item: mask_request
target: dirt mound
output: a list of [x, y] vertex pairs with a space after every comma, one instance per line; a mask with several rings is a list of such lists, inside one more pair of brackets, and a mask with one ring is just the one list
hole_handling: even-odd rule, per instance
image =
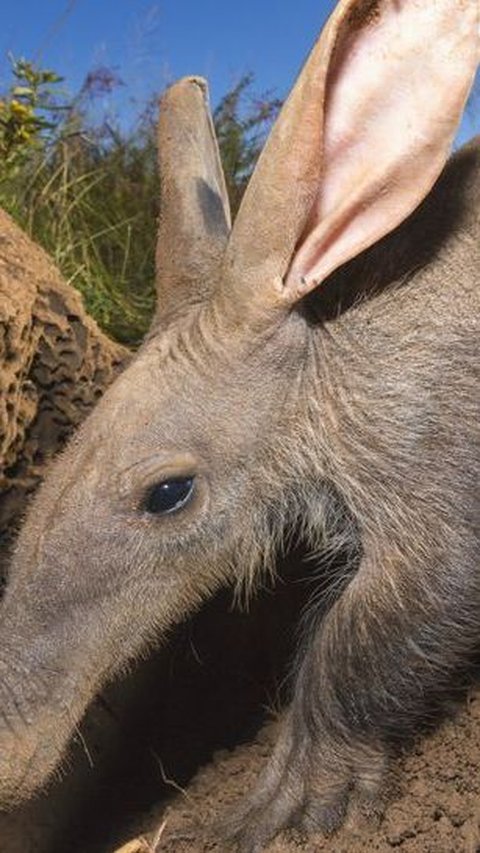
[[125, 349], [109, 340], [86, 314], [79, 294], [64, 281], [44, 251], [32, 242], [10, 218], [0, 209], [0, 534], [7, 530], [21, 510], [25, 497], [39, 482], [44, 465], [63, 444], [70, 433], [83, 419], [113, 378], [126, 354]]

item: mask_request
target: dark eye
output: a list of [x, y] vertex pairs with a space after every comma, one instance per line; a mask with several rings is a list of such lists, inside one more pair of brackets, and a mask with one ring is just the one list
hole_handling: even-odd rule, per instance
[[151, 487], [146, 496], [144, 503], [144, 508], [147, 512], [158, 515], [162, 515], [176, 511], [182, 508], [188, 501], [192, 495], [194, 478], [192, 477], [165, 480]]

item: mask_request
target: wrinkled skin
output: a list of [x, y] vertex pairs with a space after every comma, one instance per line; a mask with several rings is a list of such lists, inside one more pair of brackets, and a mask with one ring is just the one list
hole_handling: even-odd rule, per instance
[[[389, 755], [441, 709], [454, 688], [464, 683], [478, 646], [480, 622], [479, 519], [480, 162], [478, 141], [454, 158], [425, 202], [409, 216], [434, 181], [445, 158], [476, 65], [475, 6], [444, 0], [433, 5], [343, 0], [308, 62], [252, 180], [230, 236], [227, 204], [201, 81], [190, 79], [174, 86], [161, 112], [162, 218], [160, 222], [159, 308], [150, 336], [129, 368], [111, 388], [51, 472], [30, 509], [14, 555], [3, 605], [0, 650], [0, 804], [6, 808], [32, 794], [51, 775], [86, 707], [102, 684], [224, 582], [255, 584], [285, 534], [298, 525], [313, 550], [342, 548], [351, 554], [350, 565], [333, 582], [320, 608], [313, 604], [299, 657], [292, 699], [274, 755], [255, 789], [223, 831], [246, 853], [256, 853], [281, 828], [292, 823], [328, 832], [356, 812], [376, 814]], [[364, 144], [371, 161], [358, 182], [359, 153], [349, 160], [350, 143], [374, 123], [375, 142], [390, 138], [377, 103], [382, 74], [371, 74], [371, 34], [396, 33], [396, 14], [437, 23], [443, 52], [426, 43], [428, 81], [445, 81], [442, 115], [420, 130], [406, 121], [397, 162]], [[358, 120], [341, 144], [335, 98], [353, 50], [355, 75], [366, 44], [368, 86]], [[194, 488], [185, 503], [164, 514], [151, 510], [151, 487], [191, 478]], [[417, 88], [402, 85], [386, 93], [388, 107], [397, 95], [407, 117], [417, 104]], [[338, 254], [334, 273], [319, 288], [316, 276], [331, 245]], [[338, 207], [322, 212], [321, 204], [339, 192]], [[407, 37], [405, 72], [411, 69], [411, 46]], [[358, 230], [370, 240], [358, 250]], [[379, 64], [389, 58], [380, 40]], [[344, 210], [346, 226], [335, 215]]]

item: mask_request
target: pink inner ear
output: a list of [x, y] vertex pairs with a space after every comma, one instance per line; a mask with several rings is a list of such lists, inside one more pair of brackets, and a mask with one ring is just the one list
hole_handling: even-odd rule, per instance
[[479, 3], [461, 0], [387, 0], [378, 4], [378, 11], [362, 28], [353, 30], [354, 21], [344, 20], [331, 61], [327, 80], [324, 126], [323, 174], [317, 198], [286, 280], [286, 288], [299, 296], [319, 283], [334, 270], [397, 226], [420, 202], [432, 186], [445, 162], [477, 65], [479, 48]]

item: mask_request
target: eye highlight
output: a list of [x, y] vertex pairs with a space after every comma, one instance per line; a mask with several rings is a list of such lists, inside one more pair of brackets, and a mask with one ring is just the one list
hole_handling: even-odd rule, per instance
[[175, 512], [183, 508], [188, 502], [192, 496], [194, 487], [194, 477], [187, 477], [185, 478], [173, 478], [162, 481], [152, 486], [147, 493], [143, 505], [143, 509], [147, 512], [154, 515], [163, 515]]

